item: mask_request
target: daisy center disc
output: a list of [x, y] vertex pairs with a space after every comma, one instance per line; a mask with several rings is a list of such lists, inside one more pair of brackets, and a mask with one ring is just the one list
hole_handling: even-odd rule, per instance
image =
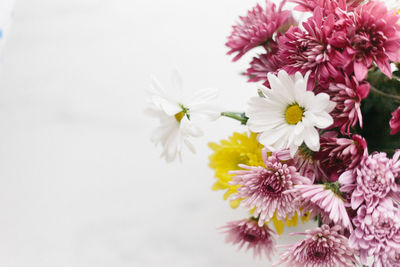
[[185, 114], [190, 121], [190, 115], [188, 114], [189, 110], [189, 108], [186, 108], [183, 104], [179, 104], [179, 105], [182, 110], [182, 111], [179, 112], [174, 115], [175, 119], [180, 123], [184, 116], [185, 116]]
[[301, 121], [303, 117], [304, 109], [297, 104], [293, 104], [286, 109], [285, 114], [285, 118], [288, 124], [296, 124], [300, 121]]
[[185, 115], [185, 112], [183, 111], [180, 112], [175, 114], [174, 116], [175, 118], [178, 122], [179, 124]]

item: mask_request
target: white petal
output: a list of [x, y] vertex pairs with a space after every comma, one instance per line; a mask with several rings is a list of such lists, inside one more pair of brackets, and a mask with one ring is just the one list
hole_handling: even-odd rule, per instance
[[161, 156], [165, 158], [167, 162], [170, 162], [174, 160], [181, 149], [181, 144], [183, 141], [178, 129], [175, 128], [170, 131], [163, 141], [163, 150]]
[[164, 88], [161, 84], [157, 79], [156, 77], [152, 76], [151, 78], [151, 82], [149, 91], [147, 91], [151, 94], [156, 94], [165, 95], [165, 91], [166, 92]]
[[[327, 109], [331, 108], [332, 104], [330, 100], [329, 99], [329, 95], [328, 95], [325, 93], [321, 93], [315, 96], [314, 97], [312, 103], [310, 103], [309, 102], [308, 109], [313, 111], [316, 112], [326, 112]], [[327, 111], [330, 112], [331, 110]]]
[[274, 129], [285, 123], [285, 121], [284, 120], [280, 118], [276, 118], [276, 119], [265, 122], [261, 121], [256, 121], [252, 119], [249, 119], [247, 123], [248, 128], [252, 131], [257, 133], [265, 131], [270, 129]]
[[309, 71], [305, 74], [304, 79], [306, 86], [308, 84], [309, 76], [311, 75], [311, 71]]
[[307, 84], [305, 80], [301, 79], [299, 80], [297, 80], [294, 85], [294, 90], [299, 92], [303, 94], [304, 94], [305, 91], [306, 93], [307, 85]]
[[199, 104], [203, 104], [205, 103], [209, 104], [209, 102], [214, 100], [218, 97], [219, 91], [218, 89], [212, 88], [207, 88], [200, 90], [195, 93], [188, 102], [189, 109]]
[[327, 113], [323, 112], [319, 113], [315, 113], [310, 111], [305, 111], [307, 112], [304, 112], [305, 117], [306, 117], [310, 120], [312, 124], [318, 128], [323, 129], [328, 127], [334, 123], [333, 118]]
[[335, 108], [337, 104], [335, 104], [337, 103], [333, 101], [329, 101], [329, 104], [326, 106], [325, 111], [329, 113]]
[[298, 146], [294, 145], [293, 144], [290, 148], [290, 154], [291, 158], [295, 158], [294, 157], [298, 149]]
[[315, 100], [315, 96], [312, 92], [308, 91], [307, 91], [303, 93], [303, 97], [304, 105], [303, 107], [307, 110], [310, 108], [312, 108]]
[[151, 101], [155, 107], [162, 110], [169, 115], [173, 115], [179, 112], [180, 112], [181, 108], [179, 107], [179, 103], [178, 99], [170, 96], [166, 94], [166, 92], [162, 86], [157, 80], [158, 79], [154, 78], [153, 77], [149, 92]]
[[295, 135], [299, 135], [303, 133], [304, 129], [304, 126], [302, 122], [298, 122], [295, 127], [294, 132]]
[[192, 153], [195, 154], [196, 152], [194, 145], [187, 139], [185, 139], [184, 142], [185, 144]]
[[273, 93], [273, 94], [269, 97], [287, 104], [293, 103], [294, 99], [294, 96], [292, 91], [293, 89], [293, 84], [290, 84], [286, 87], [285, 82], [289, 82], [290, 83], [290, 81], [285, 80], [281, 81], [278, 77], [274, 75], [269, 73], [268, 77]]
[[300, 80], [304, 80], [308, 79], [309, 74], [307, 77], [304, 77], [300, 72], [296, 72], [294, 76], [294, 81], [296, 82]]
[[182, 135], [186, 137], [186, 136], [199, 137], [204, 135], [204, 133], [201, 129], [201, 128], [191, 121], [185, 117], [181, 120], [180, 125], [180, 130]]
[[300, 105], [298, 106], [305, 107], [306, 105], [305, 90], [300, 90], [299, 88], [303, 87], [300, 84], [296, 83], [296, 86], [294, 90], [294, 95], [295, 101]]
[[213, 121], [217, 119], [221, 116], [221, 108], [217, 106], [209, 104], [205, 104], [201, 105], [200, 104], [195, 106], [195, 108], [189, 108], [189, 115], [190, 113], [191, 120], [196, 121], [204, 120], [209, 121]]
[[277, 149], [284, 148], [280, 146], [276, 146], [276, 142], [280, 143], [286, 138], [284, 138], [288, 131], [289, 130], [287, 126], [286, 128], [286, 125], [282, 125], [274, 129], [267, 131], [264, 132], [260, 137], [260, 138], [259, 142], [264, 145], [268, 145], [272, 146], [276, 149]]
[[280, 70], [278, 73], [278, 77], [280, 81], [281, 81], [285, 88], [293, 89], [292, 88], [294, 87], [294, 83], [293, 79], [289, 76], [287, 72], [283, 70]]
[[188, 103], [189, 112], [193, 120], [215, 120], [219, 118], [221, 113], [221, 108], [216, 106], [210, 103], [218, 96], [218, 89], [209, 88], [208, 89], [204, 89], [197, 92]]
[[319, 137], [318, 131], [313, 127], [306, 127], [304, 131], [304, 141], [308, 148], [313, 151], [319, 151], [320, 148]]
[[274, 91], [279, 91], [282, 86], [282, 84], [278, 78], [278, 77], [271, 73], [268, 73], [267, 75], [269, 83], [270, 83], [271, 90]]

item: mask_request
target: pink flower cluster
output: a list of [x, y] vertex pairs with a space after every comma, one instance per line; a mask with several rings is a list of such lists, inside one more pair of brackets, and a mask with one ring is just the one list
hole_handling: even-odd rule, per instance
[[343, 173], [339, 178], [339, 182], [341, 186], [340, 190], [348, 195], [350, 207], [357, 212], [353, 219], [355, 229], [350, 235], [350, 245], [360, 253], [362, 263], [366, 265], [367, 257], [374, 256], [374, 266], [394, 266], [388, 263], [399, 257], [398, 253], [400, 248], [400, 211], [399, 207], [400, 195], [400, 149], [394, 155], [392, 159], [388, 158], [385, 153], [379, 153], [375, 152], [365, 159], [356, 167]]
[[400, 211], [398, 207], [394, 207], [390, 200], [382, 201], [373, 211], [368, 211], [367, 207], [363, 206], [358, 210], [357, 215], [353, 220], [353, 222], [356, 228], [349, 237], [349, 244], [351, 247], [360, 251], [360, 257], [363, 264], [367, 264], [367, 257], [374, 256], [374, 266], [393, 266], [390, 262], [395, 262], [400, 263], [395, 259], [399, 259], [400, 243]]
[[[368, 257], [373, 257], [373, 266], [400, 266], [400, 149], [391, 158], [385, 153], [374, 152], [369, 155], [367, 141], [353, 130], [363, 126], [362, 103], [374, 89], [367, 80], [367, 74], [373, 68], [378, 69], [389, 78], [393, 78], [390, 64], [400, 62], [400, 15], [396, 11], [388, 10], [383, 1], [343, 0], [288, 0], [296, 4], [296, 10], [308, 13], [309, 17], [299, 25], [289, 11], [283, 9], [286, 0], [277, 8], [272, 2], [266, 0], [266, 7], [256, 6], [234, 26], [226, 44], [230, 49], [228, 54], [235, 53], [234, 62], [255, 47], [260, 47], [262, 52], [254, 57], [245, 73], [250, 82], [261, 82], [269, 88], [268, 73], [277, 74], [281, 69], [290, 74], [300, 73], [309, 75], [307, 90], [317, 93], [327, 93], [336, 104], [335, 109], [330, 114], [335, 122], [326, 132], [320, 132], [320, 150], [314, 153], [303, 144], [292, 158], [287, 149], [271, 152], [263, 151], [264, 166], [259, 167], [240, 165], [242, 170], [229, 172], [235, 175], [229, 184], [237, 187], [237, 192], [231, 196], [231, 200], [241, 200], [241, 205], [255, 214], [252, 219], [230, 223], [227, 227], [230, 240], [243, 246], [246, 242], [259, 255], [261, 247], [269, 257], [273, 250], [271, 232], [266, 225], [274, 216], [281, 221], [291, 217], [297, 212], [301, 214], [310, 213], [312, 218], [317, 216], [322, 227], [306, 232], [304, 239], [293, 245], [287, 246], [287, 250], [281, 255], [281, 262], [291, 266], [353, 266], [358, 264], [356, 256], [360, 257], [361, 263], [365, 265]], [[400, 132], [400, 107], [393, 111], [389, 124], [392, 136]], [[248, 229], [257, 233], [250, 240], [247, 236]]]

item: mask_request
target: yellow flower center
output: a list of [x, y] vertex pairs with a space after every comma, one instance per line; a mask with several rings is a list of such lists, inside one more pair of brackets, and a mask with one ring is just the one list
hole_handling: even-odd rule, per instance
[[297, 104], [290, 105], [286, 110], [285, 114], [285, 118], [288, 124], [292, 124], [294, 125], [301, 121], [303, 117], [304, 109], [301, 107], [296, 103]]
[[181, 111], [181, 112], [175, 114], [174, 116], [177, 121], [178, 121], [179, 124], [185, 115], [185, 111]]

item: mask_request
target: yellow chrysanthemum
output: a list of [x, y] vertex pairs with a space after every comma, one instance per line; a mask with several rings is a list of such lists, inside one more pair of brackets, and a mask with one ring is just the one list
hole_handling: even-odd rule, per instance
[[[229, 184], [233, 176], [227, 172], [234, 170], [238, 170], [242, 169], [237, 164], [242, 164], [250, 166], [264, 166], [262, 158], [262, 152], [263, 146], [257, 140], [257, 134], [244, 132], [246, 133], [235, 133], [226, 140], [221, 140], [220, 144], [214, 143], [210, 143], [209, 146], [214, 152], [209, 158], [210, 162], [209, 166], [215, 170], [215, 176], [217, 180], [212, 187], [213, 190], [226, 190], [224, 197], [225, 201], [232, 194], [236, 193], [238, 186]], [[278, 219], [274, 215], [270, 222], [273, 223], [278, 234], [282, 234], [285, 223]], [[286, 226], [297, 226], [299, 217], [296, 212], [292, 218], [286, 218]], [[239, 206], [241, 199], [230, 201], [231, 208], [236, 208]], [[309, 219], [305, 216], [301, 216], [303, 223]]]
[[[224, 197], [224, 199], [228, 199], [231, 194], [236, 193], [237, 186], [228, 185], [228, 182], [232, 180], [232, 175], [227, 172], [234, 170], [240, 170], [237, 164], [243, 164], [251, 166], [264, 166], [261, 151], [263, 147], [256, 139], [257, 135], [254, 133], [248, 133], [235, 133], [226, 140], [221, 140], [220, 144], [214, 143], [210, 143], [209, 146], [214, 152], [210, 157], [210, 167], [215, 170], [215, 176], [217, 180], [211, 189], [216, 190], [226, 190]], [[230, 201], [232, 208], [236, 208], [239, 204], [240, 200]]]

